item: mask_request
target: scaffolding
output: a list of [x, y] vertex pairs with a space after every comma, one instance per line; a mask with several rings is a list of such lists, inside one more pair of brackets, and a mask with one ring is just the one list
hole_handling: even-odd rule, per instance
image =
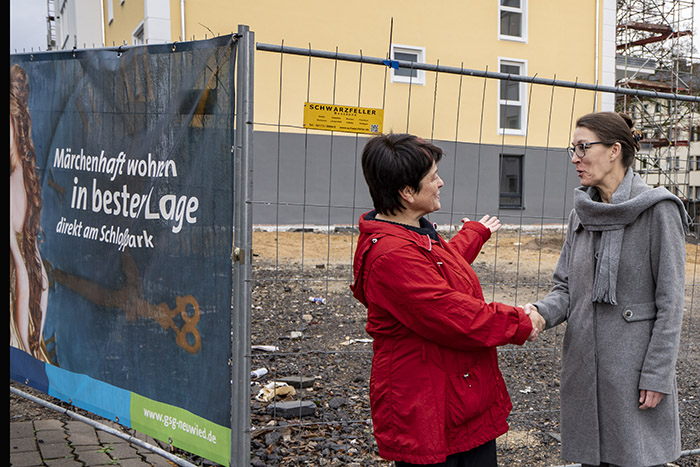
[[[698, 95], [700, 88], [700, 65], [693, 41], [694, 0], [617, 0], [616, 66], [617, 84], [621, 87], [650, 90], [654, 92]], [[640, 133], [642, 149], [639, 154], [636, 169], [652, 186], [665, 186], [689, 204], [697, 223], [696, 205], [700, 196], [700, 115], [696, 104], [647, 97], [643, 98], [620, 95], [616, 101], [617, 110], [625, 112], [633, 118]]]
[[47, 50], [52, 50], [56, 49], [56, 22], [57, 18], [55, 12], [56, 14], [56, 6], [54, 0], [47, 0], [47, 14], [46, 18], [47, 24]]

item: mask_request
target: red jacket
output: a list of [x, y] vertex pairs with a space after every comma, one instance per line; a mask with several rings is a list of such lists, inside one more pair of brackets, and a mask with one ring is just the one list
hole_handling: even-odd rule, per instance
[[507, 417], [513, 407], [498, 366], [496, 346], [512, 343], [523, 344], [531, 332], [531, 321], [522, 309], [498, 303], [486, 303], [477, 277], [470, 265], [491, 235], [490, 230], [478, 222], [467, 222], [456, 236], [448, 243], [441, 238], [437, 241], [401, 226], [377, 220], [365, 220], [366, 213], [360, 219], [360, 234], [354, 261], [354, 296], [368, 308], [367, 332], [372, 336], [374, 353], [370, 384], [370, 398], [375, 438], [382, 458], [413, 463], [436, 463], [445, 461], [447, 455], [467, 451], [496, 438], [508, 430]]

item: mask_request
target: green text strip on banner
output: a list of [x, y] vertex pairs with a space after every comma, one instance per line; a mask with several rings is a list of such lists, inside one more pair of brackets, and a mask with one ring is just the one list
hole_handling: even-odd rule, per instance
[[148, 433], [157, 438], [191, 452], [199, 453], [206, 458], [224, 465], [228, 465], [230, 452], [231, 430], [197, 416], [183, 409], [148, 399], [133, 393], [131, 399], [131, 414], [132, 428], [140, 432]]

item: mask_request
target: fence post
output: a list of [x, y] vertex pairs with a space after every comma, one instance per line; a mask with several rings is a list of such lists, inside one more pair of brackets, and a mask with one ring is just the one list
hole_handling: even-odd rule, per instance
[[231, 466], [247, 466], [250, 462], [250, 347], [252, 256], [252, 204], [253, 110], [254, 43], [254, 33], [246, 25], [239, 25], [238, 30], [236, 88], [236, 105], [234, 147], [234, 212], [233, 291], [233, 305], [231, 321], [232, 336], [231, 391]]

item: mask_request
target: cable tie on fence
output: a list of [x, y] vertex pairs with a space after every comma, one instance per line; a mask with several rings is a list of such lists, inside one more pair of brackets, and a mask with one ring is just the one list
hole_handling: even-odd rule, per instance
[[399, 69], [399, 62], [394, 60], [383, 60], [383, 64], [397, 70]]

